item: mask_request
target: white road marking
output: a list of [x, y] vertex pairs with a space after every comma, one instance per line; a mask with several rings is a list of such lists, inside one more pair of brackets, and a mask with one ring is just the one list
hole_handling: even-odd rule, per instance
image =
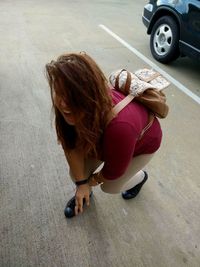
[[104, 25], [100, 23], [99, 27], [101, 28], [109, 34], [124, 46], [127, 48], [137, 56], [153, 68], [153, 69], [157, 71], [161, 74], [172, 83], [179, 89], [183, 92], [190, 97], [199, 104], [200, 104], [200, 97], [199, 97], [178, 81], [150, 60], [142, 54], [136, 49], [130, 45]]

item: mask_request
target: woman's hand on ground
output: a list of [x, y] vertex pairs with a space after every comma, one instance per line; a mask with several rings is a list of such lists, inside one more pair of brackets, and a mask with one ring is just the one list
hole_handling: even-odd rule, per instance
[[84, 185], [80, 185], [77, 187], [76, 194], [76, 202], [75, 211], [75, 215], [78, 215], [78, 213], [82, 213], [83, 211], [83, 201], [85, 198], [86, 205], [89, 206], [90, 200], [90, 194], [91, 190], [89, 184], [82, 184]]

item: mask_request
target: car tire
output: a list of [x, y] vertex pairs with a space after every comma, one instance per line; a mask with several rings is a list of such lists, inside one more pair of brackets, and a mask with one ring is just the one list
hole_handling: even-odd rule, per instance
[[171, 17], [169, 16], [163, 16], [155, 23], [152, 29], [150, 40], [150, 46], [151, 52], [154, 58], [158, 61], [162, 63], [168, 63], [178, 58], [180, 54], [179, 49], [179, 28], [176, 21]]

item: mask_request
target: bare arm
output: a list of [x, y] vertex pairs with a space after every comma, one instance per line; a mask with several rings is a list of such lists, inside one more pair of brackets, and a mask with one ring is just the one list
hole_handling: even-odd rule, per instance
[[81, 150], [77, 149], [74, 149], [68, 152], [65, 152], [65, 155], [70, 168], [72, 174], [76, 182], [77, 181], [78, 181], [86, 179], [84, 172], [84, 154]]
[[[85, 177], [84, 166], [84, 154], [81, 150], [77, 149], [74, 149], [69, 152], [65, 152], [65, 155], [70, 168], [72, 174], [75, 180], [75, 181], [79, 181], [87, 179], [89, 177]], [[90, 185], [88, 183], [81, 185], [77, 186], [76, 191], [76, 201], [75, 212], [76, 216], [79, 212], [82, 213], [83, 211], [83, 199], [87, 200], [86, 201], [87, 206], [89, 206], [90, 197], [89, 197], [91, 190]]]

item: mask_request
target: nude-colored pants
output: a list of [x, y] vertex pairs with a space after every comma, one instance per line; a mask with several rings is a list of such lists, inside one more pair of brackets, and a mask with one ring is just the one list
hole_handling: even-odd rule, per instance
[[[153, 157], [155, 153], [151, 154], [147, 154], [141, 155], [133, 158], [126, 171], [122, 176], [117, 179], [113, 180], [106, 180], [101, 186], [102, 191], [106, 192], [107, 193], [114, 194], [122, 192], [131, 188], [136, 185], [143, 180], [144, 176], [144, 174], [142, 170], [152, 158]], [[92, 173], [97, 172], [102, 168], [104, 163], [102, 161], [94, 159], [87, 159], [85, 163], [85, 177], [89, 177]], [[70, 175], [73, 181], [75, 181], [74, 180], [70, 171]]]

